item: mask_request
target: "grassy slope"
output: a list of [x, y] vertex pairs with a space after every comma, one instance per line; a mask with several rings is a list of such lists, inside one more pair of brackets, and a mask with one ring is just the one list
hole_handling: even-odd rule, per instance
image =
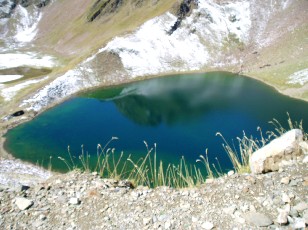
[[[161, 0], [154, 4], [152, 0], [144, 0], [141, 5], [136, 6], [136, 0], [125, 0], [122, 6], [113, 13], [102, 16], [91, 23], [87, 22], [87, 18], [96, 0], [76, 0], [72, 1], [58, 0], [45, 8], [43, 17], [39, 25], [39, 33], [36, 42], [36, 48], [44, 52], [52, 54], [59, 58], [61, 66], [53, 71], [48, 80], [31, 86], [24, 90], [20, 91], [11, 103], [6, 104], [3, 110], [13, 112], [15, 107], [22, 99], [43, 86], [50, 81], [72, 68], [81, 61], [95, 52], [114, 37], [128, 33], [134, 30], [146, 21], [169, 10], [174, 11], [174, 6], [180, 2], [176, 0], [171, 0], [165, 1]], [[299, 1], [293, 8], [278, 15], [276, 20], [269, 25], [265, 35], [273, 32], [282, 31], [281, 35], [273, 44], [258, 51], [258, 55], [252, 54], [255, 50], [248, 47], [236, 54], [236, 50], [231, 52], [236, 56], [243, 57], [243, 74], [254, 77], [274, 86], [282, 92], [297, 97], [308, 100], [308, 93], [307, 84], [303, 87], [296, 85], [292, 88], [286, 84], [287, 78], [290, 74], [301, 69], [307, 68], [308, 64], [308, 26], [305, 22], [308, 18], [307, 10], [301, 10], [308, 6], [308, 1]], [[240, 66], [231, 66], [222, 70], [238, 72], [241, 69]], [[287, 28], [296, 22], [300, 26], [293, 30], [288, 31]], [[118, 63], [111, 62], [111, 71], [119, 67], [112, 67]], [[199, 71], [210, 71], [215, 69], [206, 68]], [[259, 68], [267, 64], [271, 65], [264, 68]]]
[[[103, 15], [91, 23], [87, 22], [87, 16], [90, 12], [95, 0], [78, 0], [72, 1], [58, 0], [53, 4], [46, 8], [44, 16], [39, 26], [41, 38], [37, 40], [37, 45], [49, 49], [51, 48], [58, 53], [68, 58], [69, 60], [77, 58], [77, 62], [87, 56], [96, 51], [114, 37], [120, 35], [131, 32], [146, 21], [167, 11], [172, 7], [176, 0], [160, 1], [156, 4], [152, 4], [152, 0], [145, 0], [141, 6], [137, 7], [133, 0], [126, 0], [120, 8], [114, 13]], [[53, 23], [49, 24], [51, 20]]]

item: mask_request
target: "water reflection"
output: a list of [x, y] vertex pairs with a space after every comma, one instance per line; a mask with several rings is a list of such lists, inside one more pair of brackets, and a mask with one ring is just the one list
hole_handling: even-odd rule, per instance
[[[181, 122], [194, 121], [208, 112], [222, 107], [226, 108], [231, 105], [230, 101], [235, 100], [242, 89], [243, 81], [242, 77], [227, 76], [223, 78], [218, 78], [212, 75], [208, 77], [201, 75], [178, 76], [160, 79], [154, 79], [131, 84], [117, 91], [119, 92], [111, 98], [106, 98], [106, 94], [96, 93], [96, 98], [104, 101], [112, 99], [120, 112], [128, 118], [138, 124], [150, 126], [157, 126], [163, 123], [171, 125]], [[112, 96], [112, 93], [107, 94]]]

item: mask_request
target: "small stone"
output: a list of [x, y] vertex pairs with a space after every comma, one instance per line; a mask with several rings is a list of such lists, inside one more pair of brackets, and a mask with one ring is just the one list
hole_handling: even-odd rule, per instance
[[40, 220], [43, 221], [47, 219], [48, 218], [44, 215], [42, 213], [39, 217]]
[[293, 218], [291, 216], [287, 216], [287, 219], [289, 224], [293, 224], [294, 222]]
[[298, 204], [294, 206], [294, 209], [299, 212], [303, 212], [304, 210], [308, 209], [308, 204], [304, 202], [302, 202], [298, 203]]
[[69, 204], [76, 205], [80, 204], [80, 200], [76, 197], [72, 197], [71, 199], [70, 197]]
[[305, 156], [303, 160], [303, 163], [308, 163], [308, 156]]
[[21, 185], [20, 191], [23, 192], [21, 191], [25, 191], [29, 189], [30, 187], [26, 185]]
[[151, 224], [152, 220], [152, 218], [148, 217], [150, 218], [143, 218], [143, 225], [147, 225]]
[[170, 220], [167, 220], [164, 225], [165, 229], [170, 229], [171, 228], [171, 224]]
[[241, 224], [244, 224], [245, 223], [245, 219], [239, 216], [236, 216], [235, 219], [235, 221]]
[[193, 216], [192, 219], [192, 221], [193, 223], [198, 222], [198, 218], [197, 218]]
[[180, 207], [182, 210], [186, 211], [190, 209], [191, 205], [189, 204], [181, 204]]
[[229, 176], [230, 176], [234, 175], [234, 171], [232, 170], [231, 170], [226, 174]]
[[285, 203], [290, 203], [291, 202], [289, 196], [287, 194], [283, 193], [282, 196], [282, 201]]
[[280, 182], [282, 183], [280, 184], [284, 184], [288, 185], [290, 182], [290, 178], [288, 177], [283, 177]]
[[16, 198], [15, 203], [20, 210], [25, 210], [29, 208], [34, 204], [33, 201], [29, 200], [25, 198]]
[[296, 180], [291, 180], [290, 184], [289, 185], [293, 187], [298, 185], [298, 181]]
[[288, 214], [285, 210], [281, 210], [278, 215], [277, 219], [277, 223], [283, 225], [287, 224], [288, 222], [288, 218], [287, 220]]
[[254, 205], [250, 205], [249, 208], [250, 211], [256, 212], [256, 209]]
[[234, 213], [237, 209], [236, 205], [232, 205], [229, 207], [223, 208], [223, 210], [226, 214], [233, 215]]
[[241, 197], [239, 195], [235, 195], [235, 199], [239, 199]]
[[249, 206], [245, 204], [246, 205], [242, 205], [240, 208], [241, 211], [245, 213], [246, 212], [249, 210]]
[[298, 211], [293, 208], [291, 208], [289, 215], [294, 218], [294, 217], [298, 217], [299, 216]]
[[288, 213], [291, 211], [291, 205], [289, 203], [285, 205], [283, 209], [284, 210]]
[[296, 196], [292, 193], [289, 193], [288, 195], [291, 200], [293, 200], [295, 197]]
[[257, 183], [256, 182], [256, 179], [252, 176], [248, 175], [250, 176], [245, 177], [245, 179], [249, 181], [253, 184]]
[[307, 224], [308, 226], [308, 210], [305, 210], [302, 217], [304, 218], [306, 226]]
[[269, 217], [261, 213], [255, 212], [249, 212], [244, 215], [244, 219], [248, 222], [253, 224], [259, 227], [266, 227], [272, 224], [273, 222]]
[[294, 221], [293, 228], [296, 229], [305, 229], [305, 220], [302, 218], [295, 218]]
[[304, 154], [304, 155], [308, 155], [308, 142], [307, 141], [303, 141], [299, 143], [299, 146], [301, 150]]
[[214, 228], [214, 225], [210, 222], [204, 222], [201, 226], [203, 229], [210, 230]]

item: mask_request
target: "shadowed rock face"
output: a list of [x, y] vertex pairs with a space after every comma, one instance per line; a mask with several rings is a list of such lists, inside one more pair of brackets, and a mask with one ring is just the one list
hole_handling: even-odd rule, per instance
[[191, 13], [192, 9], [198, 5], [198, 2], [194, 0], [183, 0], [183, 1], [179, 6], [176, 13], [178, 18], [177, 20], [168, 32], [169, 36], [170, 35], [181, 26], [181, 23], [183, 19]]
[[3, 18], [9, 18], [11, 14], [12, 11], [16, 6], [17, 1], [15, 0], [0, 0], [0, 19]]
[[24, 7], [28, 7], [32, 5], [34, 5], [39, 8], [41, 8], [49, 4], [50, 0], [0, 0], [0, 19], [3, 18], [10, 18], [11, 15], [16, 6], [19, 4]]
[[120, 8], [123, 3], [123, 0], [97, 0], [93, 6], [92, 7], [88, 16], [88, 22], [91, 22], [98, 18], [99, 16], [112, 13], [118, 10], [118, 8]]
[[45, 6], [49, 4], [50, 0], [21, 0], [20, 4], [25, 7], [27, 7], [31, 5], [35, 5], [35, 6], [40, 8]]

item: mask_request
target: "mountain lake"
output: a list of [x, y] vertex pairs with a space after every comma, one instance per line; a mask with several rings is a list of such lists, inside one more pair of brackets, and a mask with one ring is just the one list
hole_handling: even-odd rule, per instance
[[147, 154], [146, 142], [149, 149], [156, 146], [157, 159], [163, 161], [165, 165], [169, 163], [178, 163], [183, 155], [187, 163], [203, 166], [195, 161], [208, 150], [208, 157], [211, 163], [219, 163], [223, 171], [231, 169], [232, 165], [222, 145], [224, 140], [215, 133], [220, 132], [231, 146], [238, 148], [237, 137], [243, 137], [243, 130], [246, 135], [260, 138], [260, 131], [256, 129], [260, 127], [264, 136], [267, 130], [274, 130], [274, 126], [268, 122], [275, 118], [287, 129], [288, 112], [293, 121], [303, 120], [303, 128], [308, 131], [308, 103], [303, 101], [284, 96], [271, 87], [253, 79], [225, 72], [214, 72], [212, 73], [177, 75], [140, 81], [123, 85], [89, 91], [78, 95], [44, 112], [32, 120], [8, 131], [6, 135], [5, 149], [17, 158], [47, 167], [51, 163], [53, 170], [65, 172], [68, 168], [59, 157], [63, 158], [70, 162], [68, 147], [73, 160], [77, 162], [82, 152], [90, 156], [89, 160], [94, 165], [97, 159], [97, 147], [99, 143], [103, 147], [114, 137], [118, 137], [107, 145], [105, 149], [113, 149], [116, 156], [123, 151], [124, 155], [123, 161], [131, 154], [133, 159], [139, 159]]

